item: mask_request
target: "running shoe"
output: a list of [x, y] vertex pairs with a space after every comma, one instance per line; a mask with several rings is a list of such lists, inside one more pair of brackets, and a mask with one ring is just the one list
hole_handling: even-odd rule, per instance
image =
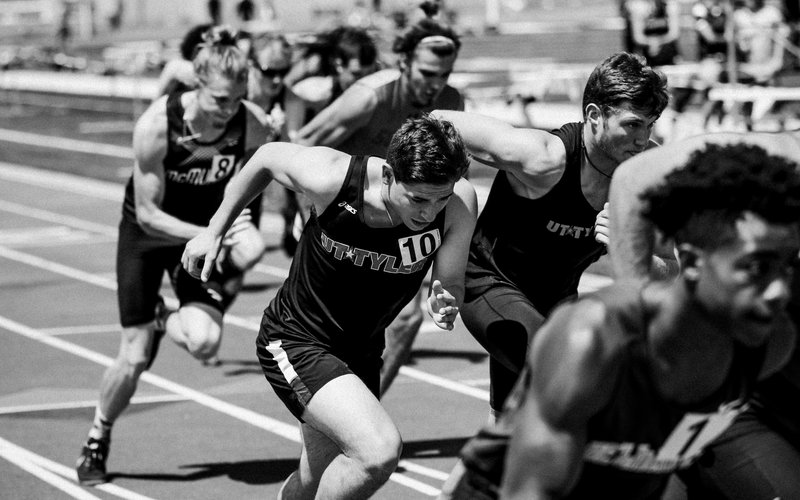
[[109, 440], [98, 440], [93, 438], [89, 438], [82, 448], [81, 454], [78, 459], [76, 469], [79, 483], [83, 485], [90, 486], [107, 482], [106, 466], [106, 462], [109, 452]]

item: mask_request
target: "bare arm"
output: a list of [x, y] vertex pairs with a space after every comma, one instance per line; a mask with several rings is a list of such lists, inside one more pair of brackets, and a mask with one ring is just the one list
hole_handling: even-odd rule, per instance
[[512, 431], [506, 456], [506, 464], [501, 486], [501, 498], [508, 499], [541, 500], [566, 496], [575, 485], [581, 473], [589, 419], [609, 400], [616, 367], [595, 331], [604, 316], [604, 306], [595, 301], [583, 301], [558, 309], [537, 334], [529, 354], [529, 362], [523, 377], [528, 377], [524, 400], [518, 412], [510, 415]]
[[566, 151], [563, 143], [557, 136], [541, 130], [516, 128], [504, 121], [479, 114], [445, 110], [434, 110], [432, 116], [452, 122], [461, 135], [466, 145], [474, 159], [489, 166], [509, 172], [526, 186], [536, 189], [548, 189], [561, 177], [566, 161]]
[[[476, 222], [477, 212], [477, 197], [473, 187], [466, 179], [462, 179], [455, 185], [453, 197], [448, 203], [442, 247], [437, 251], [432, 269], [432, 285], [428, 300], [428, 313], [440, 328], [451, 330], [464, 296], [464, 278], [470, 242]], [[438, 287], [434, 286], [437, 282], [446, 295], [442, 297], [437, 296]]]
[[282, 142], [271, 142], [261, 147], [230, 182], [223, 200], [204, 231], [187, 243], [182, 262], [186, 270], [205, 281], [209, 276], [222, 242], [222, 237], [247, 204], [273, 180], [286, 187], [307, 196], [321, 213], [332, 200], [340, 189], [349, 161], [349, 155], [327, 148], [310, 148]]
[[800, 142], [790, 134], [753, 133], [749, 134], [729, 133], [705, 134], [646, 151], [624, 162], [615, 172], [611, 183], [609, 209], [610, 240], [609, 253], [616, 278], [643, 278], [649, 275], [655, 278], [663, 278], [677, 275], [677, 261], [669, 245], [655, 249], [655, 237], [652, 224], [641, 215], [645, 207], [639, 197], [647, 189], [660, 183], [669, 173], [685, 164], [691, 154], [709, 144], [747, 143], [761, 146], [772, 154], [781, 155], [800, 161]]
[[167, 134], [166, 97], [162, 97], [154, 102], [138, 120], [134, 130], [133, 140], [134, 158], [133, 178], [137, 221], [144, 232], [152, 236], [156, 236], [173, 243], [183, 243], [199, 233], [202, 227], [183, 221], [163, 211], [162, 207], [165, 184], [165, 175], [163, 163], [167, 150]]
[[336, 147], [369, 121], [377, 103], [377, 99], [373, 90], [366, 86], [355, 84], [349, 88], [337, 99], [324, 109], [307, 124], [299, 130], [292, 141], [298, 144], [308, 146], [319, 146]]

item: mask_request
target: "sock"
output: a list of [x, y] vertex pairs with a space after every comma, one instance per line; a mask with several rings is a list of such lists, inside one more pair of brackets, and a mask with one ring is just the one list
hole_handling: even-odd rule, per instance
[[92, 426], [89, 432], [89, 438], [100, 440], [110, 441], [111, 430], [113, 423], [105, 418], [105, 417], [101, 412], [99, 408], [97, 408], [95, 414]]

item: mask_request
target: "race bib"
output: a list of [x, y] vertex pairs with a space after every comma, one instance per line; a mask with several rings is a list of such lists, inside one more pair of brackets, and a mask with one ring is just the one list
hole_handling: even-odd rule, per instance
[[220, 181], [230, 176], [234, 171], [236, 163], [236, 157], [233, 155], [218, 155], [213, 155], [211, 169], [209, 176], [209, 179], [213, 182]]
[[427, 232], [399, 239], [398, 242], [403, 265], [409, 266], [417, 263], [425, 259], [434, 253], [441, 245], [441, 237], [438, 228]]

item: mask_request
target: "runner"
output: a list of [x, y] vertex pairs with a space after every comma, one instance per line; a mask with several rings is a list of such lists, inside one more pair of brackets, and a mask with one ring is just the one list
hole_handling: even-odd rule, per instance
[[[164, 333], [198, 359], [207, 360], [216, 354], [221, 340], [223, 314], [241, 288], [243, 272], [259, 260], [266, 247], [247, 210], [240, 215], [224, 241], [224, 255], [213, 278], [203, 285], [180, 269], [180, 259], [184, 243], [202, 231], [221, 201], [228, 182], [241, 165], [274, 131], [267, 126], [265, 115], [254, 105], [243, 102], [247, 87], [248, 58], [236, 47], [234, 34], [225, 28], [215, 28], [209, 31], [194, 59], [194, 66], [199, 82], [198, 90], [161, 97], [153, 103], [137, 121], [133, 137], [135, 161], [133, 174], [127, 185], [120, 226], [117, 254], [118, 301], [123, 332], [119, 354], [103, 376], [95, 418], [77, 465], [78, 480], [87, 486], [107, 481], [106, 468], [112, 425], [130, 402], [142, 372], [152, 364], [160, 340]], [[159, 291], [165, 270], [168, 274], [181, 306], [175, 315], [164, 306]]]
[[[411, 27], [394, 41], [393, 52], [399, 55], [399, 69], [387, 69], [362, 78], [298, 132], [294, 142], [304, 145], [329, 146], [352, 155], [385, 156], [392, 135], [408, 117], [435, 109], [464, 110], [464, 101], [459, 92], [447, 84], [460, 48], [460, 40], [451, 28], [429, 19], [424, 19]], [[421, 301], [422, 291], [400, 313], [387, 330], [387, 343], [381, 375], [381, 395], [387, 390], [402, 365], [407, 359], [422, 322]]]
[[800, 245], [800, 234], [795, 223], [800, 215], [800, 175], [798, 165], [753, 146], [712, 146], [694, 153], [684, 165], [642, 195], [643, 215], [667, 238], [675, 239], [682, 268], [676, 281], [620, 281], [605, 289], [555, 309], [532, 345], [526, 370], [497, 425], [481, 432], [495, 439], [495, 449], [467, 445], [463, 452], [466, 473], [454, 490], [453, 498], [496, 498], [498, 494], [503, 498], [596, 498], [659, 499], [672, 471], [689, 467], [746, 407], [756, 381], [776, 372], [787, 360], [796, 336], [785, 310], [789, 297], [789, 282]]
[[451, 330], [463, 295], [463, 277], [469, 238], [474, 227], [477, 204], [475, 191], [462, 176], [468, 166], [466, 150], [451, 124], [426, 117], [408, 120], [394, 135], [385, 161], [378, 157], [352, 156], [327, 148], [275, 143], [264, 145], [231, 184], [231, 189], [206, 230], [187, 244], [183, 259], [184, 268], [205, 280], [209, 275], [227, 230], [245, 204], [273, 179], [307, 196], [313, 204], [312, 215], [303, 233], [287, 279], [265, 311], [256, 349], [268, 382], [301, 424], [303, 446], [299, 469], [286, 480], [279, 498], [367, 498], [385, 483], [396, 468], [402, 447], [399, 432], [379, 402], [380, 355], [384, 345], [384, 329], [416, 292], [432, 265], [432, 284], [428, 302], [428, 312], [440, 328]]
[[541, 130], [516, 128], [502, 121], [478, 115], [436, 110], [435, 115], [453, 122], [464, 138], [474, 160], [499, 170], [473, 236], [467, 273], [465, 302], [460, 314], [469, 331], [490, 354], [491, 419], [499, 413], [524, 364], [527, 347], [545, 318], [556, 304], [576, 294], [581, 273], [605, 252], [607, 217], [604, 209], [612, 174], [620, 162], [654, 145], [649, 139], [652, 127], [667, 104], [668, 97], [665, 77], [644, 64], [640, 56], [618, 53], [601, 62], [589, 77], [583, 95], [583, 123], [569, 123], [550, 133]]
[[[792, 358], [782, 371], [759, 384], [750, 407], [710, 448], [709, 459], [700, 461], [690, 469], [680, 474], [685, 484], [673, 482], [664, 498], [670, 500], [688, 498], [747, 500], [759, 498], [793, 498], [800, 489], [800, 416], [795, 403], [800, 397], [800, 349], [795, 349]], [[660, 182], [666, 175], [682, 166], [690, 154], [710, 144], [732, 145], [748, 143], [764, 148], [772, 154], [800, 164], [800, 133], [781, 134], [709, 134], [669, 144], [624, 163], [615, 176], [611, 192], [611, 228], [613, 236], [610, 255], [616, 276], [638, 279], [649, 275], [662, 278], [673, 277], [677, 263], [665, 264], [669, 254], [657, 259], [648, 256], [654, 241], [652, 224], [641, 215], [643, 207], [638, 194]], [[792, 297], [788, 310], [795, 327], [800, 324], [800, 276], [796, 271], [792, 284]]]

